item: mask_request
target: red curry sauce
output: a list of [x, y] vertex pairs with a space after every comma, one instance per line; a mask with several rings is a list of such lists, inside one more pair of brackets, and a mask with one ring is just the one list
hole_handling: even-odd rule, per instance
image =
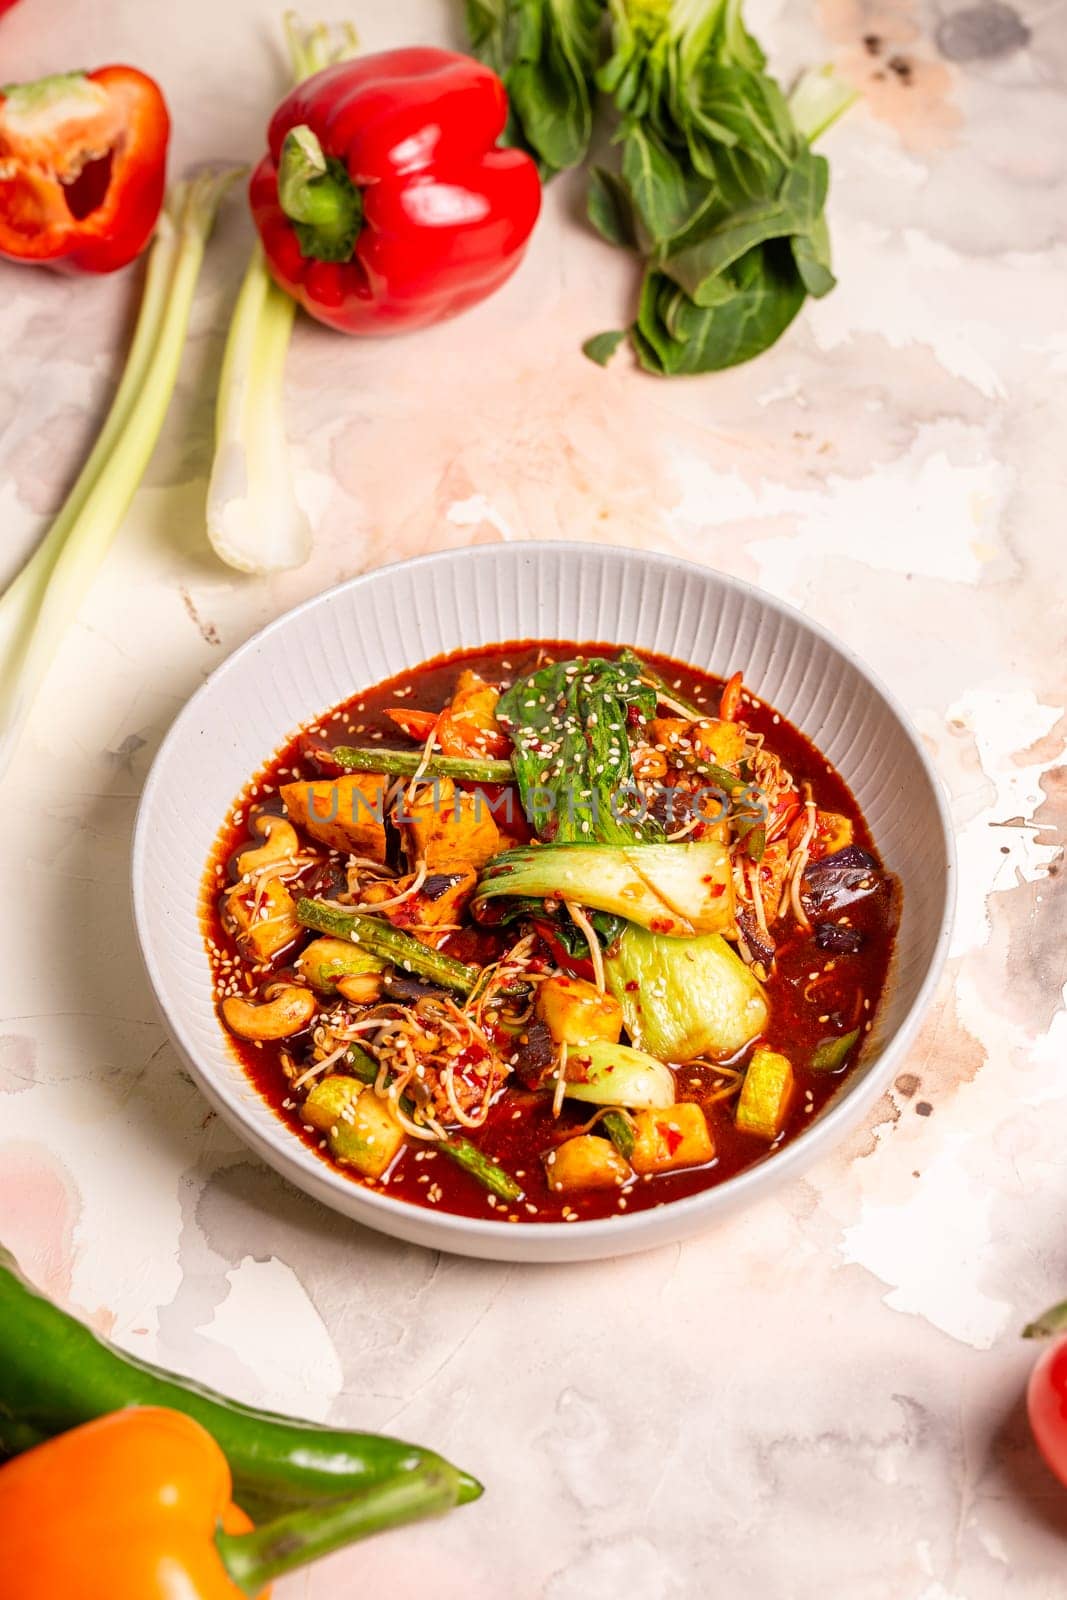
[[[510, 1204], [490, 1197], [474, 1178], [428, 1146], [406, 1145], [382, 1180], [365, 1179], [333, 1161], [320, 1134], [303, 1126], [282, 1069], [280, 1044], [252, 1044], [226, 1033], [253, 1084], [291, 1132], [343, 1176], [398, 1199], [468, 1216], [515, 1222], [585, 1220], [658, 1206], [717, 1184], [765, 1158], [800, 1133], [841, 1086], [852, 1067], [882, 994], [891, 958], [895, 917], [890, 893], [861, 898], [849, 906], [849, 924], [864, 936], [861, 950], [847, 955], [828, 953], [796, 926], [777, 948], [776, 970], [766, 988], [771, 1014], [761, 1041], [791, 1058], [797, 1085], [785, 1131], [772, 1143], [734, 1127], [732, 1100], [715, 1098], [720, 1081], [708, 1067], [675, 1066], [678, 1098], [703, 1104], [717, 1155], [705, 1166], [638, 1178], [621, 1193], [599, 1190], [558, 1195], [547, 1188], [542, 1160], [545, 1151], [589, 1122], [595, 1107], [567, 1102], [554, 1120], [549, 1096], [507, 1086], [472, 1140], [522, 1182], [525, 1198]], [[220, 910], [225, 890], [236, 881], [235, 856], [249, 845], [248, 816], [256, 809], [283, 810], [276, 791], [281, 783], [323, 775], [310, 751], [356, 742], [409, 751], [412, 747], [384, 712], [399, 705], [436, 712], [447, 702], [462, 668], [472, 668], [493, 683], [507, 684], [546, 661], [593, 655], [615, 657], [618, 646], [547, 641], [504, 644], [437, 658], [351, 697], [300, 731], [263, 767], [236, 802], [220, 833], [204, 881], [203, 922], [214, 969], [238, 956], [236, 941], [223, 927]], [[852, 820], [855, 843], [878, 858], [861, 812], [847, 785], [806, 737], [768, 706], [746, 692], [741, 716], [780, 757], [799, 784], [807, 779], [819, 808], [840, 813]], [[682, 695], [715, 712], [724, 682], [676, 660], [641, 653]], [[439, 948], [463, 961], [485, 963], [501, 955], [515, 933], [469, 925], [446, 937]], [[804, 1067], [822, 1038], [858, 1027], [862, 1038], [843, 1069], [818, 1073]], [[277, 957], [277, 970], [289, 974], [296, 946]], [[524, 824], [517, 798], [509, 833], [519, 833]]]

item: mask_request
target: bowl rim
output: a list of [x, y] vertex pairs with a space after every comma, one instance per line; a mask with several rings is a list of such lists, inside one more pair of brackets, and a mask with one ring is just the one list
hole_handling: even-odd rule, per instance
[[[779, 597], [720, 569], [659, 551], [589, 541], [521, 540], [505, 546], [520, 555], [525, 551], [576, 554], [590, 551], [706, 581], [708, 576], [807, 630], [847, 662], [889, 708], [926, 773], [939, 822], [945, 861], [943, 907], [929, 966], [905, 1015], [883, 1047], [879, 1062], [782, 1148], [721, 1182], [661, 1206], [577, 1222], [511, 1222], [435, 1210], [366, 1187], [344, 1176], [296, 1139], [280, 1118], [273, 1139], [251, 1126], [238, 1093], [202, 1066], [180, 1015], [174, 1015], [165, 998], [160, 959], [147, 930], [146, 857], [151, 817], [170, 751], [231, 668], [301, 616], [400, 570], [484, 560], [501, 549], [499, 544], [439, 550], [373, 567], [318, 592], [263, 625], [217, 665], [177, 712], [156, 751], [139, 800], [131, 845], [131, 894], [136, 940], [161, 1019], [203, 1094], [265, 1161], [306, 1192], [363, 1224], [409, 1239], [390, 1220], [441, 1238], [429, 1248], [449, 1249], [448, 1239], [461, 1236], [473, 1244], [586, 1242], [594, 1253], [611, 1254], [642, 1247], [634, 1241], [640, 1233], [657, 1234], [665, 1215], [677, 1219], [675, 1238], [695, 1230], [693, 1223], [705, 1212], [709, 1226], [718, 1210], [735, 1209], [753, 1200], [770, 1185], [798, 1176], [871, 1106], [911, 1043], [935, 991], [948, 954], [958, 893], [955, 837], [944, 787], [902, 703], [865, 661], [820, 623]], [[514, 1251], [483, 1252], [512, 1260], [534, 1259]], [[594, 1251], [610, 1239], [619, 1243], [618, 1252]]]

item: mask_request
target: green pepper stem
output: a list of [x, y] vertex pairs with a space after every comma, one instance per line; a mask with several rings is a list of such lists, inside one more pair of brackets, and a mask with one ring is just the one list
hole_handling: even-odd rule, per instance
[[448, 1511], [457, 1504], [460, 1489], [459, 1476], [444, 1464], [427, 1464], [398, 1474], [347, 1498], [303, 1507], [286, 1513], [248, 1533], [233, 1535], [218, 1530], [215, 1541], [224, 1565], [233, 1582], [248, 1596], [257, 1596], [267, 1584], [342, 1547], [378, 1532]]
[[306, 125], [299, 125], [289, 130], [284, 139], [278, 167], [279, 201], [283, 211], [299, 229], [303, 256], [328, 261], [348, 261], [362, 221], [362, 203], [359, 192], [337, 161], [328, 161], [317, 135]]

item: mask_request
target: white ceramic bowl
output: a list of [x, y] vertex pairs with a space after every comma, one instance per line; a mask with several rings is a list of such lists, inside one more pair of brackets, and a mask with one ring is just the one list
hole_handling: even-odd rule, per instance
[[[685, 1237], [796, 1176], [862, 1118], [886, 1085], [912, 1042], [945, 956], [954, 898], [954, 849], [941, 787], [901, 709], [855, 657], [802, 615], [734, 579], [672, 558], [603, 546], [521, 543], [433, 555], [369, 573], [307, 602], [260, 632], [221, 665], [176, 718], [154, 762], [140, 805], [133, 854], [133, 907], [146, 969], [170, 1032], [206, 1097], [262, 1158], [306, 1192], [372, 1228], [418, 1244], [482, 1257], [533, 1262], [589, 1259], [631, 1252]], [[357, 691], [439, 654], [467, 647], [528, 638], [623, 642], [681, 659], [722, 676], [741, 666], [747, 684], [808, 735], [851, 785], [887, 866], [903, 883], [903, 914], [891, 979], [861, 1061], [819, 1119], [778, 1153], [716, 1187], [657, 1209], [573, 1224], [506, 1224], [430, 1211], [361, 1187], [334, 1171], [294, 1137], [250, 1085], [216, 1015], [198, 911], [205, 865], [226, 812], [252, 775], [298, 727]]]

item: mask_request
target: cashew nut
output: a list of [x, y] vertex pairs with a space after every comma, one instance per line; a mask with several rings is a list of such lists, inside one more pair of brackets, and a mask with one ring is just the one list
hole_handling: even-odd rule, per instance
[[251, 876], [270, 866], [276, 866], [296, 856], [300, 848], [298, 836], [292, 825], [285, 819], [273, 813], [260, 813], [252, 819], [251, 825], [253, 832], [265, 841], [262, 845], [244, 850], [237, 859], [237, 870], [243, 876]]
[[292, 985], [272, 985], [266, 992], [267, 999], [259, 1003], [243, 997], [229, 996], [222, 1001], [223, 1017], [229, 1029], [242, 1038], [254, 1041], [273, 1040], [288, 1037], [306, 1027], [316, 1010], [316, 999], [307, 989]]
[[363, 973], [365, 974], [345, 975], [335, 978], [335, 987], [342, 996], [351, 1002], [359, 1004], [371, 1004], [379, 998], [382, 990], [382, 978], [380, 973]]

